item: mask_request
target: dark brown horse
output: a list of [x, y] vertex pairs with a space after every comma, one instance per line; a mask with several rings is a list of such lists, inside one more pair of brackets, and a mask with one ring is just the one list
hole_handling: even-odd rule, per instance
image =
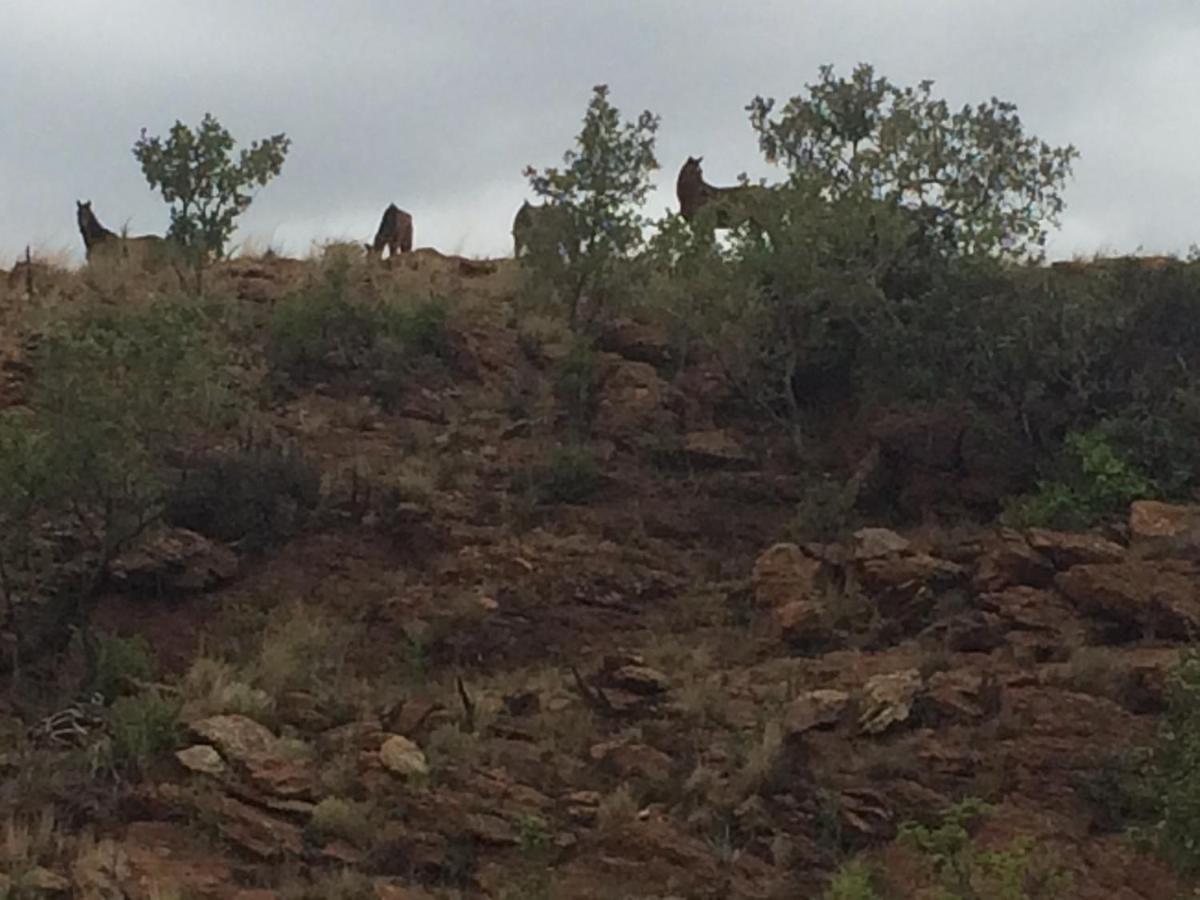
[[680, 170], [677, 180], [677, 196], [680, 206], [680, 215], [690, 223], [701, 209], [712, 202], [716, 210], [716, 228], [732, 228], [752, 218], [750, 207], [754, 199], [766, 189], [756, 185], [740, 185], [728, 187], [718, 187], [705, 182], [701, 166], [702, 158], [689, 157]]
[[578, 253], [580, 242], [573, 237], [574, 222], [568, 209], [560, 205], [546, 203], [536, 206], [524, 201], [513, 220], [512, 232], [514, 245], [514, 257], [519, 258], [535, 246], [554, 245], [560, 253]]
[[373, 243], [365, 246], [369, 256], [378, 255], [382, 260], [384, 248], [389, 249], [389, 256], [393, 257], [398, 253], [407, 253], [412, 251], [413, 243], [413, 217], [393, 204], [389, 204], [383, 215]]
[[104, 244], [118, 241], [118, 235], [101, 224], [91, 209], [91, 201], [83, 202], [77, 201], [77, 221], [85, 246], [86, 256], [90, 260], [97, 248]]

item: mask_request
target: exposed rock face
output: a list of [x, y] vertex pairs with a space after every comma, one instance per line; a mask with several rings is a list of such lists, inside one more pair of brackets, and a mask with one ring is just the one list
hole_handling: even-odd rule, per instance
[[1200, 572], [1190, 563], [1153, 563], [1137, 561], [1110, 565], [1079, 565], [1057, 576], [1056, 585], [1084, 614], [1105, 620], [1118, 627], [1114, 638], [1127, 640], [1137, 637], [1153, 637], [1171, 639], [1186, 639], [1200, 627]]
[[1055, 569], [1050, 559], [1034, 550], [1020, 533], [1003, 528], [990, 540], [985, 542], [984, 555], [979, 559], [973, 585], [980, 592], [998, 591], [1010, 586], [1025, 585], [1036, 587], [1048, 585], [1054, 579]]
[[844, 691], [829, 689], [818, 689], [799, 696], [788, 707], [784, 714], [784, 732], [786, 737], [796, 738], [811, 730], [831, 726], [838, 723], [850, 703], [850, 695]]
[[915, 668], [873, 676], [863, 687], [860, 704], [859, 728], [867, 734], [879, 734], [908, 719], [911, 713], [913, 702], [921, 686], [921, 675]]
[[812, 602], [818, 595], [821, 577], [825, 567], [822, 561], [810, 556], [794, 543], [779, 543], [764, 552], [755, 562], [751, 576], [751, 583], [756, 604], [762, 607], [776, 608], [799, 602]]
[[1130, 537], [1134, 542], [1181, 535], [1200, 526], [1200, 506], [1180, 505], [1148, 500], [1141, 500], [1131, 503], [1129, 521]]
[[852, 553], [855, 560], [863, 561], [907, 553], [911, 546], [909, 541], [890, 529], [882, 528], [862, 528], [853, 534]]
[[668, 400], [672, 392], [653, 367], [647, 363], [621, 360], [613, 363], [603, 379], [597, 400], [593, 431], [598, 437], [610, 439], [619, 443], [638, 444], [660, 433], [675, 433], [678, 429], [678, 420], [668, 407]]
[[406, 777], [426, 775], [429, 770], [425, 755], [416, 744], [407, 738], [399, 735], [391, 735], [384, 740], [379, 752], [379, 760], [385, 768], [394, 773]]
[[151, 593], [197, 592], [208, 590], [232, 578], [237, 572], [239, 563], [237, 555], [227, 547], [187, 529], [171, 528], [149, 534], [137, 547], [122, 554], [110, 563], [109, 574], [114, 585], [120, 589]]
[[755, 459], [730, 432], [720, 429], [693, 431], [686, 434], [683, 443], [683, 449], [691, 463], [699, 468], [746, 470], [753, 469], [756, 465]]
[[1049, 558], [1057, 569], [1062, 570], [1081, 564], [1117, 563], [1123, 560], [1126, 552], [1123, 547], [1098, 535], [1066, 533], [1044, 529], [1031, 529], [1026, 533], [1030, 548]]

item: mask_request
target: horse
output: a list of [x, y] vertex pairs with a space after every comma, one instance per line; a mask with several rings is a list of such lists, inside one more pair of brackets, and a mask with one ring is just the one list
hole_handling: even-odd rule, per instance
[[134, 259], [144, 267], [151, 267], [167, 260], [170, 245], [167, 239], [156, 235], [127, 236], [119, 235], [103, 226], [97, 218], [91, 208], [91, 201], [83, 202], [77, 200], [77, 221], [85, 246], [86, 257], [89, 262], [98, 257], [106, 258]]
[[552, 241], [559, 253], [578, 253], [580, 242], [574, 238], [574, 221], [568, 209], [562, 205], [546, 203], [536, 207], [525, 200], [514, 217], [512, 229], [515, 258], [520, 258], [536, 245], [546, 246]]
[[385, 247], [389, 250], [389, 258], [401, 253], [410, 253], [413, 247], [413, 223], [412, 216], [399, 208], [393, 203], [388, 206], [384, 212], [372, 244], [365, 245], [368, 257], [379, 256], [382, 260]]
[[689, 156], [679, 172], [676, 188], [681, 216], [691, 224], [702, 208], [712, 203], [715, 212], [715, 228], [733, 228], [747, 221], [753, 221], [753, 206], [755, 201], [761, 198], [766, 188], [758, 185], [743, 185], [720, 187], [709, 184], [704, 179], [701, 166], [702, 158]]

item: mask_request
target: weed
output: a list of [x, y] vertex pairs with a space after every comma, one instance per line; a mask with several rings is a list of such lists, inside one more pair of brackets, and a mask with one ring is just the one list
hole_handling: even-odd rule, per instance
[[360, 802], [338, 797], [325, 797], [313, 808], [308, 826], [311, 833], [319, 839], [342, 838], [359, 847], [367, 847], [377, 833], [378, 817], [376, 808], [370, 802]]
[[599, 490], [603, 482], [603, 476], [593, 455], [584, 447], [566, 447], [555, 450], [546, 464], [518, 476], [518, 490], [523, 486], [536, 498], [536, 502], [547, 504], [563, 503], [574, 504], [583, 503]]
[[112, 742], [111, 751], [114, 768], [133, 770], [141, 769], [157, 757], [174, 749], [179, 741], [178, 719], [180, 708], [178, 702], [166, 698], [153, 690], [136, 695], [118, 698], [110, 708], [108, 718]]
[[824, 895], [824, 900], [878, 900], [881, 896], [876, 887], [874, 873], [870, 866], [859, 860], [851, 860], [842, 866], [834, 875]]
[[138, 635], [128, 638], [112, 635], [97, 635], [97, 641], [95, 675], [90, 689], [110, 699], [126, 692], [139, 681], [148, 681], [154, 678], [156, 670], [156, 662], [149, 644], [143, 636]]

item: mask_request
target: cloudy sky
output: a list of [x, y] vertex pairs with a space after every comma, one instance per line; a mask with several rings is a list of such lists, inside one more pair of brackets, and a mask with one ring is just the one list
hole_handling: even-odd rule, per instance
[[1183, 252], [1200, 238], [1200, 167], [1195, 146], [1200, 65], [1200, 5], [1191, 0], [766, 0], [519, 0], [337, 0], [0, 0], [0, 266], [9, 266], [27, 242], [42, 252], [82, 257], [73, 201], [88, 198], [105, 226], [133, 234], [165, 231], [167, 208], [149, 189], [130, 151], [142, 128], [163, 135], [177, 118], [194, 125], [209, 110], [242, 142], [284, 131], [294, 140], [281, 176], [258, 194], [237, 235], [250, 246], [302, 254], [321, 239], [369, 239], [386, 204], [393, 201], [414, 214], [417, 245], [478, 256], [510, 253], [512, 216], [527, 192], [524, 165], [555, 165], [576, 134], [593, 85], [606, 82], [626, 119], [646, 108], [660, 114], [658, 188], [648, 203], [652, 216], [675, 206], [673, 178], [687, 154], [703, 155], [709, 181], [730, 184], [739, 172], [778, 177], [762, 160], [743, 108], [756, 93], [784, 99], [801, 92], [824, 62], [846, 75], [861, 60], [900, 84], [930, 78], [954, 106], [996, 96], [1016, 103], [1028, 130], [1054, 144], [1074, 143], [1080, 150], [1062, 229], [1052, 237], [1051, 257], [1100, 252]]

